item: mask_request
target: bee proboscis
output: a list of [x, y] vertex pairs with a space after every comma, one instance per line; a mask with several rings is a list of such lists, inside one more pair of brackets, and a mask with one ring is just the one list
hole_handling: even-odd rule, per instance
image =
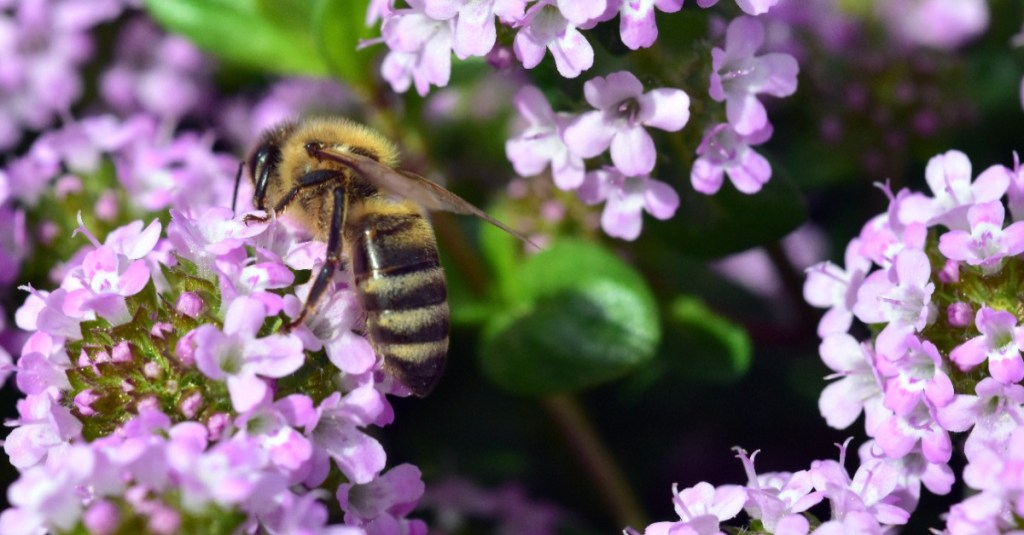
[[383, 136], [367, 127], [343, 118], [319, 118], [286, 123], [266, 131], [246, 162], [254, 188], [253, 206], [274, 215], [285, 211], [327, 245], [326, 259], [312, 286], [296, 325], [313, 310], [345, 257], [351, 263], [357, 296], [365, 314], [366, 333], [375, 350], [383, 357], [386, 371], [422, 398], [434, 388], [444, 367], [448, 347], [449, 315], [446, 280], [438, 255], [436, 238], [425, 212], [438, 210], [477, 216], [528, 242], [530, 241], [451, 192], [425, 178], [398, 168], [398, 149]]

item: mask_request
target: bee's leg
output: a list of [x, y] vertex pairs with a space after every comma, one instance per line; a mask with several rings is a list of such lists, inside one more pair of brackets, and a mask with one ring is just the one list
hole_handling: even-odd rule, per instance
[[238, 193], [244, 165], [244, 162], [240, 162], [236, 176], [233, 192], [232, 209], [232, 213], [235, 214], [236, 213], [236, 209]]
[[[299, 178], [296, 185], [289, 190], [276, 204], [273, 208], [271, 213], [279, 213], [286, 209], [289, 204], [294, 201], [297, 194], [307, 188], [323, 184], [332, 180], [337, 180], [343, 178], [343, 173], [335, 170], [324, 169], [310, 172]], [[245, 218], [245, 223], [256, 222], [261, 223], [265, 222], [269, 219], [269, 215], [265, 216], [257, 216], [249, 214]], [[263, 200], [265, 196], [265, 184], [263, 190], [263, 197], [260, 194], [258, 181], [256, 203], [258, 209], [263, 209]]]
[[298, 318], [289, 325], [289, 329], [302, 323], [306, 316], [315, 309], [318, 302], [329, 285], [336, 270], [341, 265], [342, 257], [342, 237], [345, 212], [345, 191], [343, 187], [338, 187], [333, 190], [333, 208], [325, 262], [317, 276], [310, 290], [303, 308]]

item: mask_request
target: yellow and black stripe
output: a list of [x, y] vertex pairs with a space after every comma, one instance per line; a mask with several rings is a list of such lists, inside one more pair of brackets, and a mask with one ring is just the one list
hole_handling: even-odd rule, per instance
[[352, 264], [359, 297], [366, 315], [367, 334], [378, 352], [384, 357], [387, 370], [419, 397], [428, 394], [436, 384], [443, 369], [448, 346], [449, 326], [449, 311], [444, 273], [439, 261], [436, 240], [431, 226], [414, 205], [407, 203], [393, 203], [384, 210], [364, 210], [352, 227]]

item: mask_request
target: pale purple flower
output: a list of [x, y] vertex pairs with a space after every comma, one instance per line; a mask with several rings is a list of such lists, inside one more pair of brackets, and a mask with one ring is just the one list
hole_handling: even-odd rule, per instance
[[881, 525], [901, 525], [906, 523], [909, 517], [909, 512], [886, 502], [886, 498], [897, 489], [899, 474], [897, 468], [893, 465], [878, 461], [869, 461], [861, 464], [851, 480], [845, 466], [846, 443], [840, 446], [839, 461], [825, 460], [812, 461], [809, 472], [815, 489], [823, 494], [830, 502], [832, 511], [831, 520], [842, 522], [851, 515], [869, 514]]
[[212, 207], [196, 217], [171, 209], [171, 219], [167, 231], [167, 240], [174, 246], [176, 254], [195, 262], [200, 269], [212, 274], [215, 260], [220, 256], [236, 253], [243, 248], [246, 239], [259, 235], [267, 229], [269, 225], [262, 223], [246, 223], [243, 215], [236, 216], [228, 207]]
[[602, 169], [588, 173], [578, 192], [581, 199], [588, 204], [594, 204], [604, 201], [605, 205], [601, 218], [601, 226], [608, 235], [630, 241], [638, 237], [642, 227], [642, 212], [646, 211], [658, 219], [664, 220], [672, 217], [679, 205], [679, 196], [668, 184], [646, 176], [628, 177], [622, 174], [618, 169], [606, 166]]
[[51, 292], [39, 291], [29, 286], [18, 287], [30, 293], [20, 308], [16, 311], [15, 316], [16, 325], [24, 331], [41, 331], [59, 338], [70, 339], [82, 339], [80, 321], [94, 319], [94, 314], [90, 312], [83, 312], [68, 299], [69, 292], [61, 287]]
[[856, 302], [857, 293], [871, 267], [871, 261], [861, 253], [861, 240], [855, 237], [847, 246], [844, 257], [845, 269], [830, 262], [816, 264], [805, 271], [807, 278], [803, 287], [803, 298], [812, 306], [829, 309], [823, 316], [818, 325], [817, 332], [819, 336], [824, 337], [830, 334], [847, 332], [852, 324], [853, 316], [852, 308]]
[[771, 164], [761, 155], [753, 150], [750, 146], [766, 142], [772, 135], [771, 124], [766, 124], [765, 128], [746, 136], [738, 134], [728, 123], [719, 123], [706, 130], [697, 151], [698, 157], [691, 170], [691, 183], [696, 191], [706, 194], [715, 194], [721, 187], [726, 174], [738, 190], [748, 194], [757, 193], [772, 176]]
[[280, 473], [287, 476], [291, 484], [300, 483], [308, 473], [313, 454], [313, 444], [296, 427], [304, 425], [311, 420], [314, 414], [313, 401], [306, 396], [295, 394], [272, 403], [265, 399], [248, 412], [240, 416], [236, 422], [239, 432], [236, 436], [251, 439], [269, 454], [268, 460]]
[[887, 457], [894, 458], [903, 457], [919, 446], [924, 457], [928, 462], [942, 464], [949, 462], [952, 452], [952, 445], [949, 433], [934, 420], [934, 410], [923, 404], [917, 404], [905, 415], [893, 414], [876, 428], [874, 438]]
[[17, 425], [6, 437], [3, 446], [11, 464], [21, 470], [36, 465], [49, 458], [49, 453], [54, 450], [60, 453], [54, 457], [61, 457], [72, 440], [80, 437], [82, 425], [58, 400], [59, 395], [55, 389], [50, 389], [39, 394], [29, 395], [17, 402], [19, 418], [13, 422]]
[[972, 167], [969, 159], [963, 152], [951, 150], [930, 159], [925, 170], [925, 178], [934, 196], [933, 198], [920, 193], [911, 194], [900, 208], [899, 219], [903, 221], [925, 221], [929, 225], [942, 224], [952, 229], [966, 230], [970, 228], [966, 213], [972, 205], [999, 200], [1009, 187], [1011, 171], [1000, 165], [994, 165], [985, 170], [972, 183]]
[[240, 296], [248, 296], [258, 300], [264, 305], [268, 315], [272, 316], [277, 314], [284, 308], [284, 297], [268, 290], [290, 287], [294, 281], [294, 274], [287, 266], [274, 260], [266, 261], [258, 261], [245, 265], [229, 260], [217, 263], [217, 271], [222, 300], [229, 303]]
[[1000, 533], [1013, 531], [1016, 527], [1016, 518], [1024, 514], [1024, 504], [1020, 501], [1024, 493], [1024, 429], [1020, 428], [1013, 431], [1005, 447], [996, 449], [982, 448], [964, 469], [964, 482], [970, 487], [980, 492], [952, 509], [948, 522], [955, 533], [983, 533], [987, 530]]
[[885, 23], [893, 34], [914, 45], [921, 45], [944, 50], [954, 49], [980, 35], [987, 29], [989, 21], [989, 8], [986, 0], [890, 0], [876, 3], [875, 7], [879, 19]]
[[40, 394], [49, 389], [55, 388], [62, 391], [70, 388], [70, 383], [67, 376], [67, 371], [72, 365], [61, 339], [53, 336], [43, 331], [36, 331], [27, 339], [22, 347], [21, 354], [17, 362], [16, 373], [16, 384], [21, 392], [27, 394]]
[[1005, 212], [1001, 201], [996, 200], [973, 205], [966, 212], [971, 231], [951, 230], [941, 235], [938, 248], [950, 260], [964, 261], [969, 265], [980, 266], [987, 276], [998, 272], [1002, 265], [1003, 258], [1017, 255], [1024, 251], [1024, 222], [1016, 222], [1003, 229], [1003, 224]]
[[388, 15], [392, 10], [393, 0], [370, 0], [367, 9], [365, 24], [368, 27], [372, 27], [380, 20]]
[[39, 533], [57, 531], [72, 531], [82, 514], [82, 498], [77, 489], [93, 484], [99, 462], [91, 448], [83, 444], [68, 448], [50, 462], [33, 466], [22, 472], [18, 480], [13, 483], [7, 491], [12, 507], [0, 513], [0, 532], [12, 535], [34, 535]]
[[866, 323], [887, 323], [876, 339], [876, 348], [881, 354], [894, 355], [901, 352], [907, 335], [920, 331], [935, 319], [936, 312], [930, 300], [936, 286], [930, 281], [931, 269], [928, 257], [922, 250], [905, 249], [899, 253], [890, 269], [870, 274], [858, 291], [857, 302], [852, 309], [857, 318]]
[[223, 332], [213, 325], [201, 325], [194, 336], [196, 366], [208, 377], [217, 380], [226, 380], [233, 406], [238, 412], [245, 412], [252, 408], [268, 395], [270, 387], [262, 377], [282, 377], [296, 371], [304, 361], [302, 342], [295, 335], [275, 334], [260, 338], [255, 338], [266, 317], [266, 311], [261, 301], [248, 297], [239, 297], [230, 304], [226, 313]]
[[729, 124], [741, 135], [751, 135], [769, 125], [766, 109], [756, 96], [762, 93], [779, 97], [791, 95], [796, 90], [798, 67], [796, 60], [792, 56], [782, 53], [771, 53], [760, 56], [754, 55], [764, 42], [764, 28], [756, 18], [741, 16], [731, 22], [727, 30], [725, 50], [715, 47], [712, 51], [713, 71], [711, 75], [709, 93], [716, 102], [726, 101], [726, 114]]
[[114, 326], [126, 323], [131, 319], [124, 299], [140, 292], [150, 280], [150, 270], [143, 258], [153, 249], [160, 235], [161, 225], [156, 219], [143, 231], [141, 221], [136, 221], [130, 226], [110, 235], [104, 246], [86, 229], [79, 212], [78, 219], [80, 226], [75, 230], [87, 236], [96, 248], [86, 254], [80, 267], [73, 269], [69, 275], [80, 280], [82, 288], [69, 291], [68, 299], [78, 311], [93, 311], [111, 322]]
[[773, 533], [807, 533], [810, 525], [801, 513], [820, 502], [823, 498], [822, 491], [815, 491], [809, 472], [757, 474], [754, 467], [754, 460], [758, 452], [754, 452], [748, 457], [745, 451], [739, 448], [735, 448], [738, 458], [742, 461], [748, 480], [746, 489], [747, 499], [744, 508], [750, 518], [760, 520], [766, 531]]
[[[748, 15], [757, 16], [768, 12], [771, 7], [775, 6], [779, 0], [736, 0], [736, 4]], [[715, 5], [720, 0], [697, 0], [698, 6], [702, 8], [708, 8]]]
[[677, 13], [682, 7], [685, 0], [618, 0], [620, 4], [618, 11], [620, 19], [620, 36], [623, 43], [629, 48], [634, 50], [650, 47], [656, 40], [658, 36], [658, 30], [655, 18], [655, 8], [666, 13]]
[[906, 351], [895, 358], [891, 355], [882, 356], [888, 361], [885, 367], [890, 369], [883, 372], [889, 377], [885, 386], [885, 406], [901, 416], [909, 415], [920, 402], [925, 402], [933, 409], [942, 407], [952, 402], [954, 394], [953, 385], [949, 377], [944, 370], [943, 359], [935, 345], [929, 341], [910, 335], [905, 339]]
[[514, 103], [521, 116], [528, 122], [528, 126], [519, 135], [508, 140], [505, 146], [507, 156], [517, 173], [522, 176], [529, 176], [539, 174], [550, 164], [552, 177], [557, 187], [564, 190], [576, 189], [583, 183], [585, 171], [583, 158], [573, 153], [561, 138], [565, 128], [572, 119], [571, 115], [562, 113], [556, 114], [540, 90], [533, 86], [525, 86], [516, 93]]
[[420, 470], [415, 466], [408, 464], [401, 464], [382, 474], [374, 480], [364, 484], [345, 483], [339, 486], [336, 495], [344, 511], [346, 523], [350, 525], [366, 525], [384, 516], [395, 518], [406, 516], [416, 506], [425, 489]]
[[1021, 355], [1021, 349], [1024, 344], [1024, 327], [1019, 327], [1016, 316], [1009, 312], [982, 306], [977, 313], [974, 323], [981, 335], [959, 345], [950, 352], [950, 359], [964, 371], [968, 370], [988, 359], [989, 373], [997, 380], [1006, 384], [1016, 383], [1024, 378], [1024, 360]]
[[144, 111], [152, 113], [173, 123], [189, 113], [197, 111], [210, 98], [210, 60], [188, 40], [180, 36], [161, 32], [148, 18], [134, 18], [126, 23], [118, 37], [114, 64], [103, 73], [100, 82], [100, 91], [106, 102], [123, 115]]
[[[370, 385], [351, 391], [343, 397], [337, 392], [324, 399], [316, 410], [316, 418], [305, 426], [305, 433], [321, 451], [332, 459], [350, 482], [357, 484], [368, 484], [383, 470], [386, 460], [385, 451], [378, 441], [358, 429], [363, 426], [381, 423], [381, 418], [390, 415], [390, 408], [382, 394]], [[327, 472], [321, 472], [310, 477], [325, 477]]]
[[900, 458], [888, 458], [875, 440], [869, 440], [860, 447], [858, 452], [862, 465], [884, 463], [893, 466], [897, 474], [896, 488], [884, 501], [909, 512], [916, 510], [920, 499], [922, 483], [930, 492], [939, 495], [949, 494], [957, 478], [947, 463], [931, 463], [916, 449]]
[[[357, 334], [353, 331], [361, 317], [362, 311], [354, 292], [347, 288], [336, 288], [322, 297], [316, 308], [294, 332], [302, 339], [307, 350], [316, 351], [323, 348], [331, 362], [346, 374], [356, 375], [370, 372], [377, 360], [376, 354], [366, 338]], [[286, 296], [284, 311], [290, 318], [297, 318], [304, 306], [313, 281], [296, 288], [296, 294]]]
[[[520, 29], [514, 40], [513, 47], [516, 56], [528, 70], [537, 66], [543, 58], [546, 50], [550, 50], [559, 73], [566, 78], [574, 78], [593, 65], [594, 53], [590, 44], [577, 28], [554, 4], [554, 0], [541, 0], [528, 9], [524, 17], [519, 23]], [[584, 2], [594, 5], [600, 2]], [[582, 2], [571, 2], [578, 5]]]
[[562, 15], [574, 25], [579, 26], [601, 16], [606, 11], [608, 0], [555, 0], [559, 11]]
[[874, 355], [866, 343], [859, 343], [851, 336], [845, 333], [837, 333], [826, 336], [819, 347], [819, 354], [826, 365], [835, 372], [826, 378], [840, 378], [824, 388], [818, 402], [820, 412], [830, 426], [839, 429], [844, 429], [853, 423], [863, 410], [867, 420], [865, 426], [869, 432], [876, 426], [883, 399], [882, 381], [874, 366]]
[[[1019, 154], [1015, 151], [1013, 155], [1014, 161], [1013, 167], [1010, 171], [1010, 182], [1006, 193], [1007, 199], [1007, 204], [1013, 220], [1018, 221], [1024, 219], [1024, 166], [1021, 165]], [[1022, 80], [1022, 106], [1024, 106], [1024, 80]]]
[[586, 158], [595, 157], [610, 148], [612, 162], [621, 173], [628, 176], [640, 176], [650, 173], [654, 168], [657, 156], [653, 140], [644, 127], [653, 127], [672, 132], [680, 130], [688, 121], [690, 99], [684, 91], [672, 88], [657, 88], [645, 93], [642, 84], [633, 74], [626, 71], [619, 71], [604, 77], [597, 77], [585, 83], [584, 92], [587, 102], [596, 109], [582, 114], [565, 128], [563, 139], [572, 152]]
[[93, 2], [85, 10], [75, 1], [46, 1], [31, 0], [21, 2], [0, 11], [0, 87], [0, 150], [14, 146], [21, 137], [22, 130], [41, 130], [50, 124], [56, 117], [68, 114], [82, 91], [82, 82], [78, 68], [92, 57], [94, 46], [88, 30], [99, 23], [116, 18], [124, 8], [118, 0], [104, 0]]
[[984, 448], [1000, 451], [1006, 448], [1010, 436], [1024, 421], [1024, 386], [1017, 384], [1004, 384], [989, 376], [978, 382], [975, 388], [976, 395], [965, 394], [957, 395], [951, 404], [939, 409], [936, 414], [936, 421], [944, 428], [952, 432], [970, 431], [962, 449], [968, 461], [974, 459]]
[[442, 87], [449, 83], [453, 40], [452, 25], [451, 21], [439, 21], [425, 14], [425, 0], [408, 0], [409, 8], [396, 10], [386, 17], [382, 26], [382, 36], [390, 51], [383, 61], [382, 74], [396, 92], [405, 92], [413, 83], [421, 96], [427, 94], [431, 85]]
[[644, 535], [668, 535], [676, 533], [692, 533], [702, 535], [716, 534], [720, 532], [719, 527], [720, 522], [733, 518], [742, 510], [747, 498], [746, 488], [733, 485], [724, 485], [717, 488], [706, 482], [701, 482], [694, 486], [679, 491], [673, 483], [673, 505], [681, 520], [670, 522], [659, 522], [652, 524], [645, 529]]
[[454, 20], [454, 36], [452, 48], [458, 58], [465, 59], [471, 56], [485, 56], [494, 46], [497, 34], [494, 19], [496, 15], [504, 22], [512, 22], [522, 18], [527, 0], [423, 0], [424, 12], [431, 18], [442, 21]]

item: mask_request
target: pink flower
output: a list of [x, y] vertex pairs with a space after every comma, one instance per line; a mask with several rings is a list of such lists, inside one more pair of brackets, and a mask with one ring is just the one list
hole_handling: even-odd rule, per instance
[[893, 33], [912, 44], [922, 45], [945, 50], [956, 48], [983, 33], [989, 22], [989, 8], [986, 0], [889, 0], [875, 5], [879, 20], [883, 21]]
[[[866, 427], [869, 431], [877, 424], [875, 420], [882, 401], [882, 383], [874, 367], [873, 354], [867, 344], [860, 344], [851, 336], [845, 333], [835, 333], [825, 337], [820, 345], [819, 354], [826, 365], [835, 372], [826, 378], [840, 378], [825, 387], [819, 399], [819, 409], [829, 426], [839, 429], [845, 429], [855, 421], [862, 411], [867, 415]], [[874, 406], [873, 411], [868, 405]]]
[[880, 353], [891, 356], [901, 353], [907, 335], [921, 330], [935, 319], [936, 312], [930, 300], [936, 286], [930, 281], [931, 268], [927, 255], [922, 251], [914, 249], [905, 249], [898, 255], [891, 269], [875, 272], [869, 275], [859, 290], [853, 311], [857, 318], [866, 323], [888, 323], [877, 336], [876, 347]]
[[755, 95], [763, 93], [783, 98], [796, 91], [798, 67], [796, 60], [791, 55], [780, 53], [771, 53], [760, 56], [753, 56], [764, 40], [764, 28], [756, 18], [741, 16], [731, 22], [727, 28], [726, 49], [714, 48], [712, 52], [713, 71], [711, 75], [709, 93], [717, 102], [726, 101], [726, 114], [730, 125], [741, 135], [751, 135], [768, 125], [767, 111]]
[[740, 192], [751, 194], [758, 192], [772, 176], [771, 165], [763, 156], [751, 149], [751, 145], [763, 143], [771, 137], [772, 131], [770, 124], [766, 124], [765, 128], [746, 136], [738, 134], [728, 123], [720, 123], [706, 130], [703, 138], [697, 150], [698, 157], [691, 170], [691, 183], [696, 191], [706, 194], [714, 194], [720, 189], [726, 174]]
[[999, 271], [1004, 257], [1017, 255], [1024, 251], [1024, 222], [1014, 223], [1004, 229], [1003, 224], [1005, 212], [1001, 201], [996, 200], [972, 205], [967, 212], [967, 218], [970, 225], [970, 232], [959, 230], [951, 230], [940, 236], [939, 249], [950, 260], [966, 261], [970, 265], [981, 267], [987, 276]]
[[952, 432], [971, 431], [964, 444], [964, 453], [969, 462], [981, 451], [987, 448], [999, 451], [1006, 448], [1010, 435], [1024, 420], [1024, 386], [1017, 384], [1004, 384], [991, 377], [987, 377], [978, 382], [975, 388], [976, 395], [965, 394], [957, 395], [951, 403], [937, 411], [936, 420], [942, 427]]
[[679, 491], [673, 484], [673, 503], [680, 520], [673, 522], [657, 522], [647, 527], [643, 535], [667, 535], [675, 533], [696, 533], [701, 535], [719, 533], [719, 523], [733, 518], [742, 510], [747, 498], [746, 490], [742, 487], [733, 485], [725, 485], [716, 488], [705, 482], [701, 482], [696, 485]]
[[[17, 402], [19, 418], [15, 421], [17, 425], [5, 439], [3, 446], [11, 464], [21, 470], [39, 463], [46, 459], [51, 451], [65, 447], [74, 439], [79, 438], [82, 427], [81, 422], [74, 417], [68, 409], [58, 402], [56, 390], [51, 389], [36, 395], [29, 395]], [[62, 457], [63, 452], [55, 457]]]
[[524, 13], [526, 0], [423, 0], [424, 10], [427, 16], [440, 21], [454, 20], [454, 31], [453, 50], [459, 59], [465, 59], [471, 56], [485, 56], [493, 47], [496, 40], [496, 32], [494, 20], [495, 15], [508, 22], [518, 20]]
[[856, 301], [857, 292], [871, 266], [871, 261], [860, 253], [861, 241], [855, 237], [847, 246], [844, 257], [846, 270], [830, 262], [819, 263], [806, 270], [807, 277], [803, 289], [804, 298], [810, 305], [822, 308], [829, 308], [820, 321], [817, 330], [818, 335], [824, 337], [829, 334], [847, 332], [852, 324], [853, 314], [852, 309]]
[[889, 360], [884, 367], [892, 369], [884, 372], [889, 377], [885, 387], [885, 406], [901, 416], [907, 415], [922, 401], [926, 401], [931, 408], [940, 408], [952, 402], [954, 394], [953, 384], [943, 368], [943, 359], [934, 344], [911, 335], [906, 338], [906, 350], [897, 360], [887, 356], [883, 357]]
[[[305, 426], [306, 434], [323, 453], [331, 458], [349, 481], [356, 484], [370, 483], [385, 466], [386, 455], [382, 446], [373, 438], [357, 429], [375, 422], [389, 414], [390, 408], [382, 394], [371, 386], [354, 389], [343, 398], [337, 392], [324, 399], [316, 411], [316, 417]], [[319, 477], [326, 477], [326, 465], [319, 472]]]
[[372, 481], [361, 485], [348, 483], [339, 485], [336, 495], [344, 512], [347, 525], [366, 525], [383, 516], [401, 517], [411, 512], [418, 502], [425, 489], [420, 470], [415, 466], [408, 464], [401, 464], [382, 474]]
[[620, 35], [623, 42], [627, 47], [634, 50], [650, 47], [656, 40], [658, 36], [658, 30], [655, 18], [655, 8], [667, 13], [677, 13], [682, 7], [685, 0], [618, 0], [620, 4], [619, 10], [620, 24]]
[[1017, 319], [1012, 313], [983, 306], [976, 314], [975, 324], [981, 335], [959, 345], [950, 352], [950, 359], [965, 371], [988, 359], [989, 373], [997, 380], [1005, 384], [1016, 383], [1024, 379], [1024, 360], [1021, 355], [1021, 349], [1024, 345], [1024, 327], [1019, 327]]
[[610, 148], [612, 162], [621, 173], [628, 176], [638, 176], [648, 174], [654, 169], [656, 157], [654, 142], [644, 127], [649, 126], [672, 132], [680, 130], [688, 121], [690, 100], [687, 94], [681, 90], [672, 88], [657, 88], [645, 93], [641, 82], [632, 74], [626, 71], [620, 71], [604, 77], [597, 77], [588, 81], [584, 86], [585, 99], [597, 110], [583, 113], [564, 130], [564, 140], [571, 151], [585, 158], [595, 157]]
[[899, 217], [900, 221], [923, 221], [929, 225], [942, 224], [952, 229], [966, 230], [970, 228], [966, 213], [972, 205], [998, 200], [1006, 193], [1010, 183], [1011, 170], [999, 165], [994, 165], [985, 170], [972, 182], [972, 166], [967, 156], [959, 151], [951, 150], [930, 159], [925, 170], [925, 178], [931, 190], [935, 194], [934, 198], [919, 193], [911, 194], [900, 208]]
[[666, 220], [673, 216], [679, 204], [678, 194], [667, 184], [646, 176], [628, 177], [611, 166], [603, 169], [587, 173], [585, 180], [579, 191], [580, 198], [588, 205], [606, 201], [601, 220], [602, 227], [608, 235], [631, 241], [639, 236], [642, 226], [642, 211], [646, 211], [658, 219]]
[[760, 520], [766, 531], [773, 533], [807, 533], [810, 526], [801, 513], [823, 500], [823, 493], [814, 489], [809, 471], [800, 471], [792, 474], [784, 473], [772, 473], [757, 475], [754, 466], [754, 459], [759, 452], [755, 452], [748, 457], [743, 449], [735, 448], [743, 464], [748, 480], [746, 491], [747, 499], [744, 509], [751, 518]]
[[282, 377], [295, 371], [302, 365], [304, 358], [302, 343], [296, 336], [279, 334], [255, 338], [266, 317], [266, 311], [261, 301], [248, 297], [239, 297], [231, 303], [225, 316], [223, 332], [213, 325], [203, 325], [197, 328], [194, 337], [196, 366], [208, 377], [217, 380], [226, 380], [233, 407], [240, 412], [245, 412], [254, 407], [269, 394], [270, 386], [260, 377]]
[[[590, 44], [577, 29], [575, 24], [566, 18], [553, 4], [555, 0], [541, 0], [528, 9], [524, 17], [520, 22], [520, 29], [514, 40], [513, 47], [516, 56], [528, 70], [537, 66], [543, 58], [546, 50], [550, 50], [559, 73], [566, 78], [574, 78], [593, 65], [594, 54]], [[593, 1], [591, 5], [599, 3]]]
[[909, 517], [909, 512], [886, 502], [886, 498], [897, 489], [899, 474], [895, 466], [879, 461], [870, 461], [862, 463], [852, 479], [844, 467], [846, 448], [845, 444], [840, 447], [840, 456], [838, 462], [830, 460], [817, 460], [812, 462], [809, 472], [815, 489], [823, 494], [831, 503], [832, 521], [845, 522], [846, 517], [868, 514], [878, 523], [885, 525], [901, 525], [906, 523]]
[[426, 15], [424, 0], [408, 0], [409, 8], [396, 10], [385, 18], [382, 27], [383, 39], [391, 50], [385, 58], [381, 68], [383, 77], [388, 81], [396, 92], [405, 92], [413, 82], [419, 95], [427, 95], [430, 85], [442, 87], [448, 84], [450, 76], [452, 48], [453, 44], [452, 23], [447, 21], [439, 21]]
[[570, 150], [561, 137], [572, 116], [565, 114], [555, 114], [543, 94], [535, 86], [524, 86], [517, 93], [514, 99], [516, 108], [529, 124], [523, 132], [506, 142], [506, 153], [516, 172], [522, 176], [539, 175], [550, 163], [552, 176], [557, 187], [564, 190], [576, 189], [583, 183], [585, 171], [583, 159]]
[[[353, 290], [346, 288], [336, 288], [333, 292], [329, 291], [320, 301], [316, 308], [294, 332], [302, 339], [307, 350], [315, 351], [323, 348], [331, 362], [339, 369], [347, 374], [356, 375], [370, 372], [377, 360], [376, 354], [366, 338], [357, 334], [353, 331], [361, 317], [362, 312]], [[286, 314], [292, 318], [298, 318], [313, 283], [311, 279], [310, 282], [298, 288], [295, 295], [286, 295], [284, 309]]]

